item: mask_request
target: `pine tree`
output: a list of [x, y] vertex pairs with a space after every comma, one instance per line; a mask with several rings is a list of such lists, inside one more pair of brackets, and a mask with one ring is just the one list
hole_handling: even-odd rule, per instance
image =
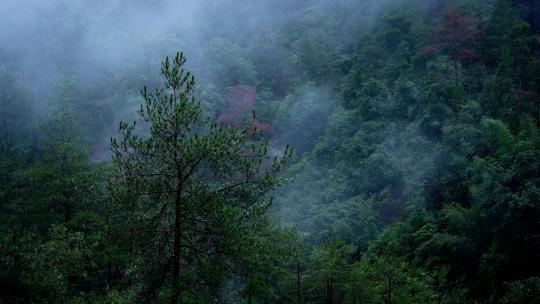
[[64, 223], [68, 223], [72, 220], [77, 208], [81, 207], [89, 186], [89, 176], [90, 165], [87, 152], [79, 137], [79, 130], [74, 117], [73, 108], [76, 97], [76, 82], [74, 76], [64, 75], [60, 80], [58, 87], [58, 100], [53, 109], [52, 118], [43, 126], [44, 136], [41, 146], [43, 154], [41, 163], [33, 169], [34, 176], [44, 191], [40, 194], [45, 201], [45, 205], [61, 213]]
[[238, 128], [229, 128], [211, 122], [193, 95], [196, 79], [183, 68], [187, 58], [178, 52], [172, 61], [166, 56], [161, 71], [165, 79], [164, 86], [151, 93], [145, 87], [141, 93], [145, 101], [138, 112], [143, 126], [138, 129], [136, 122], [129, 124], [124, 122], [120, 124], [121, 139], [112, 139], [113, 159], [118, 175], [112, 180], [112, 188], [123, 194], [127, 222], [131, 224], [130, 230], [135, 251], [144, 253], [141, 270], [146, 273], [145, 285], [139, 294], [142, 301], [149, 299], [169, 285], [170, 303], [189, 303], [192, 297], [198, 297], [217, 289], [215, 275], [204, 270], [223, 272], [223, 269], [216, 270], [215, 266], [225, 266], [226, 257], [234, 253], [235, 239], [240, 238], [247, 223], [255, 221], [264, 214], [269, 202], [263, 198], [279, 181], [276, 176], [290, 154], [290, 149], [286, 148], [283, 155], [270, 161], [267, 144], [255, 142], [257, 133], [250, 123]]

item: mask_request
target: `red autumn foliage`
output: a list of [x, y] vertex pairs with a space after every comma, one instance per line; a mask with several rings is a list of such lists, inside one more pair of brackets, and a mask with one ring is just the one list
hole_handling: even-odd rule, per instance
[[452, 59], [466, 64], [482, 57], [475, 49], [478, 36], [484, 32], [478, 28], [478, 22], [474, 17], [462, 13], [456, 9], [451, 9], [443, 12], [443, 20], [440, 26], [432, 28], [431, 32], [436, 42], [423, 48], [422, 52], [427, 55], [439, 52], [444, 52]]
[[265, 134], [271, 136], [275, 136], [276, 134], [276, 132], [271, 123], [264, 123], [257, 121], [259, 120], [254, 119], [252, 123], [253, 127], [257, 128], [255, 129]]
[[228, 125], [232, 125], [244, 119], [247, 114], [253, 111], [255, 99], [256, 99], [256, 88], [244, 85], [239, 83], [230, 89], [229, 102], [229, 108], [218, 117], [218, 122], [222, 122]]
[[[244, 85], [239, 83], [230, 89], [229, 100], [229, 106], [227, 110], [219, 115], [217, 121], [225, 124], [226, 125], [234, 125], [243, 121], [254, 109], [254, 105], [257, 91], [255, 87]], [[252, 121], [252, 126], [258, 131], [269, 136], [273, 136], [277, 133], [270, 123], [263, 123], [254, 118]]]
[[520, 88], [517, 92], [518, 96], [522, 98], [532, 98], [536, 96], [535, 92], [525, 90], [521, 89]]
[[428, 55], [439, 52], [440, 50], [444, 48], [444, 45], [438, 44], [435, 44], [427, 46], [422, 49], [422, 53]]

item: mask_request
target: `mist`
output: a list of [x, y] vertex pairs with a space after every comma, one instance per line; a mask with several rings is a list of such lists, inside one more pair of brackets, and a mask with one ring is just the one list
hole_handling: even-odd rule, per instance
[[[115, 131], [118, 120], [131, 120], [134, 110], [138, 105], [138, 91], [144, 85], [159, 86], [159, 65], [165, 56], [172, 56], [178, 51], [186, 53], [189, 68], [197, 77], [199, 87], [196, 91], [211, 112], [217, 115], [227, 107], [228, 88], [240, 83], [255, 87], [266, 96], [256, 98], [258, 103], [279, 103], [286, 91], [306, 92], [305, 86], [295, 83], [295, 79], [305, 72], [290, 55], [293, 49], [302, 46], [291, 44], [281, 37], [291, 30], [298, 30], [298, 26], [320, 27], [324, 22], [324, 14], [351, 14], [330, 28], [335, 32], [321, 32], [321, 37], [339, 35], [339, 39], [353, 46], [360, 31], [367, 28], [381, 3], [372, 1], [283, 0], [263, 1], [172, 1], [165, 0], [147, 1], [99, 1], [90, 3], [86, 1], [19, 1], [7, 0], [0, 3], [0, 11], [4, 17], [0, 22], [0, 56], [2, 65], [9, 66], [19, 86], [33, 94], [33, 107], [39, 121], [46, 120], [46, 116], [54, 105], [57, 93], [55, 89], [61, 76], [67, 73], [75, 77], [80, 100], [77, 111], [95, 111], [95, 121], [80, 121], [81, 129], [88, 129], [90, 125], [99, 125], [85, 135], [88, 142], [100, 151], [93, 159], [106, 159], [104, 144]], [[278, 142], [284, 144], [284, 139], [294, 146], [295, 137], [281, 134]], [[276, 75], [281, 78], [278, 84], [265, 83], [265, 79]], [[328, 49], [327, 57], [342, 51]], [[352, 14], [353, 10], [361, 9], [362, 15]], [[322, 85], [326, 88], [332, 85], [332, 80]], [[301, 105], [295, 105], [296, 112], [301, 111]], [[317, 83], [312, 94], [318, 95]], [[319, 106], [324, 107], [331, 101], [325, 101]], [[300, 141], [314, 140], [300, 137]], [[283, 129], [291, 130], [288, 126], [282, 125]], [[305, 35], [312, 35], [306, 28]]]
[[[275, 0], [177, 1], [169, 0], [135, 1], [120, 0], [108, 1], [23, 1], [7, 0], [0, 3], [0, 12], [7, 17], [0, 20], [0, 27], [4, 29], [0, 34], [0, 63], [11, 70], [17, 85], [32, 93], [32, 110], [27, 120], [37, 121], [36, 128], [45, 123], [58, 100], [58, 83], [67, 75], [75, 79], [76, 93], [75, 116], [84, 141], [89, 147], [90, 158], [96, 162], [109, 161], [110, 155], [109, 137], [117, 135], [118, 121], [132, 121], [141, 102], [139, 91], [143, 86], [157, 87], [161, 84], [159, 66], [165, 56], [172, 56], [180, 50], [188, 58], [187, 67], [197, 77], [197, 87], [195, 93], [207, 112], [217, 120], [236, 104], [232, 92], [239, 85], [255, 92], [250, 105], [241, 110], [232, 124], [245, 118], [255, 109], [258, 123], [273, 129], [267, 135], [273, 155], [279, 155], [286, 144], [295, 149], [295, 161], [301, 162], [309, 159], [318, 142], [338, 131], [327, 127], [330, 118], [342, 119], [343, 106], [336, 88], [343, 80], [341, 75], [353, 67], [354, 51], [361, 36], [370, 32], [375, 21], [400, 1], [302, 0]], [[288, 225], [301, 225], [310, 215], [298, 216], [302, 211], [295, 207], [287, 207], [299, 197], [311, 197], [315, 213], [321, 201], [335, 201], [340, 194], [330, 192], [324, 187], [312, 193], [313, 183], [300, 179], [303, 186], [296, 181], [277, 194], [274, 212]], [[300, 174], [328, 175], [328, 169], [312, 161]], [[305, 231], [314, 232], [321, 229], [319, 224], [302, 225]], [[381, 132], [381, 139], [389, 132]]]
[[0, 303], [181, 303], [248, 304], [463, 303], [540, 303], [540, 225], [540, 42], [538, 1], [493, 0], [0, 0], [0, 295]]

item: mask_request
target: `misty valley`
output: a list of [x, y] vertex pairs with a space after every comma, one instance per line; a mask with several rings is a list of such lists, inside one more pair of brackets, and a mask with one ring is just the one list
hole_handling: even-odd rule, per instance
[[194, 304], [540, 304], [540, 1], [514, 0], [0, 0], [0, 304], [46, 303], [87, 304], [159, 303]]

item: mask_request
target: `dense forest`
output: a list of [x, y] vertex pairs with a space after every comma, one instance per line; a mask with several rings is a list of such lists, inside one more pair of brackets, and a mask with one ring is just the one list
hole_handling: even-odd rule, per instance
[[0, 15], [0, 303], [291, 303], [360, 304], [540, 303], [540, 1], [505, 0], [204, 0], [198, 1], [144, 0], [1, 0]]

